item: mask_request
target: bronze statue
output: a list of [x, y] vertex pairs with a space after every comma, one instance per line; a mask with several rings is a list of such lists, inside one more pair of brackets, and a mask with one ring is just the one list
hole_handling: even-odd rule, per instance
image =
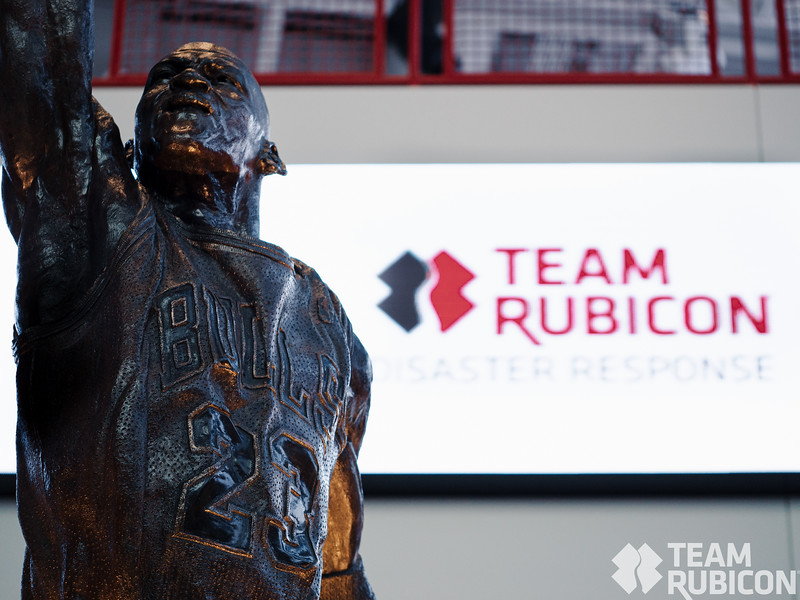
[[92, 0], [0, 0], [0, 140], [5, 214], [19, 249], [18, 320], [14, 337], [18, 371], [18, 506], [27, 547], [21, 595], [26, 599], [372, 599], [359, 555], [363, 497], [356, 461], [366, 422], [371, 374], [369, 361], [339, 302], [313, 270], [258, 237], [260, 178], [286, 170], [269, 135], [269, 115], [258, 85], [241, 61], [223, 48], [203, 42], [183, 46], [153, 67], [137, 110], [135, 141], [126, 149], [110, 116], [91, 98]]

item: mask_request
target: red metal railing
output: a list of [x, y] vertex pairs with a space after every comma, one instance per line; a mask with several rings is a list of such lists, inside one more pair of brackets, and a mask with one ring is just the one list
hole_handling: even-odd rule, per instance
[[[268, 4], [262, 0], [115, 0], [107, 72], [96, 75], [95, 85], [142, 85], [146, 77], [145, 66], [155, 63], [170, 43], [174, 47], [193, 40], [192, 35], [236, 41], [255, 56], [253, 68], [260, 83], [271, 85], [292, 84], [623, 83], [800, 83], [800, 0], [775, 0], [754, 17], [752, 0], [739, 0], [740, 13], [719, 32], [720, 8], [715, 0], [652, 1], [639, 3], [602, 3], [602, 10], [588, 0], [275, 0]], [[247, 10], [247, 19], [231, 20], [230, 10]], [[756, 53], [764, 47], [773, 49], [767, 58]], [[293, 60], [292, 52], [305, 52], [303, 61]], [[729, 4], [723, 17], [731, 19]], [[305, 31], [302, 23], [314, 23]]]

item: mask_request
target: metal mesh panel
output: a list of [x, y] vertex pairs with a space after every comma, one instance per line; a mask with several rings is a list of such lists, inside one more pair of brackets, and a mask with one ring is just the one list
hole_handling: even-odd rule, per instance
[[308, 72], [360, 73], [372, 71], [373, 65], [375, 0], [128, 0], [126, 9], [123, 47], [120, 73], [125, 75], [146, 73], [155, 62], [182, 44], [193, 41], [210, 41], [226, 47], [242, 58], [255, 73]]
[[775, 0], [751, 0], [750, 4], [753, 41], [753, 50], [757, 75], [762, 76], [777, 76], [781, 74], [780, 54], [778, 32], [778, 24]]
[[457, 71], [463, 73], [517, 72], [522, 73], [634, 73], [711, 74], [711, 63], [708, 42], [708, 13], [705, 0], [454, 0], [454, 64]]
[[368, 72], [372, 70], [372, 64], [374, 29], [373, 15], [346, 13], [317, 12], [310, 10], [296, 10], [286, 12], [278, 71], [283, 72]]
[[717, 60], [721, 75], [733, 77], [744, 76], [746, 72], [745, 59], [745, 49], [743, 33], [744, 20], [741, 0], [715, 0], [715, 10], [717, 30]]
[[790, 69], [792, 74], [800, 74], [800, 0], [784, 0], [788, 46], [789, 44]]
[[[800, 0], [613, 0], [97, 0], [98, 22], [108, 23], [100, 30], [109, 31], [110, 7], [114, 4], [115, 37], [98, 35], [97, 75], [109, 82], [138, 83], [154, 63], [184, 42], [204, 40], [222, 44], [243, 58], [263, 82], [350, 83], [384, 81], [418, 83], [553, 81], [678, 81], [692, 75], [706, 76], [705, 80], [796, 80], [800, 74]], [[102, 62], [112, 45], [111, 61]], [[778, 32], [778, 16], [786, 31]], [[713, 32], [716, 48], [709, 48]], [[710, 16], [716, 18], [712, 32]], [[593, 79], [592, 74], [608, 75]]]

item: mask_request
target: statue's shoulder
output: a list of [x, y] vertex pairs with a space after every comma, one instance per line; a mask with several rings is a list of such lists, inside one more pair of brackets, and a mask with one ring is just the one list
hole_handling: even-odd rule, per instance
[[311, 267], [306, 263], [299, 259], [294, 257], [292, 257], [293, 268], [298, 275], [302, 277], [319, 280], [321, 281], [317, 272]]
[[325, 322], [334, 322], [334, 320], [349, 327], [349, 322], [345, 314], [339, 298], [322, 279], [315, 269], [304, 262], [296, 258], [292, 258], [294, 266], [295, 273], [307, 281], [317, 302], [320, 313], [321, 320]]
[[324, 282], [316, 270], [300, 259], [293, 257], [291, 259], [294, 271], [297, 276], [306, 279], [314, 287], [319, 289], [319, 291], [332, 296], [332, 297], [336, 297]]

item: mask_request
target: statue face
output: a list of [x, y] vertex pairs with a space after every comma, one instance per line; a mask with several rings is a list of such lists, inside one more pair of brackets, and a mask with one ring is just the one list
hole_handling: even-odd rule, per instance
[[216, 173], [250, 177], [254, 163], [269, 134], [269, 118], [262, 94], [253, 76], [240, 60], [224, 48], [205, 43], [194, 43], [182, 47], [160, 61], [152, 68], [136, 113], [136, 158], [139, 165], [145, 164], [158, 170], [190, 174]]

